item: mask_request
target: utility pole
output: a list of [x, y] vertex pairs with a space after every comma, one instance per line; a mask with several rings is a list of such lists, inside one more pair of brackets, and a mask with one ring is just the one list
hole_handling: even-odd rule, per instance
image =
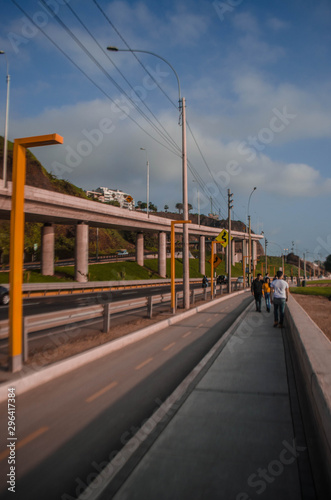
[[265, 237], [265, 263], [266, 273], [268, 272], [267, 261], [267, 247], [268, 241]]
[[6, 77], [7, 91], [6, 100], [5, 123], [4, 141], [3, 160], [3, 187], [7, 189], [7, 145], [8, 139], [7, 141], [8, 129], [9, 107], [10, 80], [9, 69], [9, 65], [6, 53], [4, 51], [0, 50], [0, 54], [2, 54], [5, 56], [7, 65]]
[[232, 250], [231, 231], [231, 210], [233, 207], [232, 202], [233, 204], [233, 192], [232, 194], [229, 188], [228, 191], [228, 238], [229, 236], [228, 245], [228, 293], [231, 293], [231, 277], [232, 255]]
[[249, 286], [251, 285], [251, 281], [252, 263], [251, 261], [252, 257], [251, 238], [251, 219], [250, 215], [248, 215], [249, 231], [249, 242], [248, 261], [248, 282]]
[[306, 253], [302, 254], [304, 255], [304, 280], [306, 280]]

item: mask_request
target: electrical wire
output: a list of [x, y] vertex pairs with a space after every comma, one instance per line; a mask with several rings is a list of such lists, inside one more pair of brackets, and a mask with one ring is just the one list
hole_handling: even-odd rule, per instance
[[[115, 80], [111, 76], [97, 60], [80, 40], [76, 36], [60, 18], [57, 14], [52, 14], [58, 23], [65, 31], [75, 42], [84, 52], [90, 59], [99, 69], [113, 84], [119, 91], [123, 93], [132, 104], [139, 113], [143, 116], [154, 129], [158, 133], [165, 139], [172, 148], [174, 144], [156, 127], [149, 118], [136, 104], [133, 100]], [[45, 8], [49, 9], [48, 5], [44, 0], [40, 0], [45, 7]], [[101, 49], [104, 54], [103, 50], [98, 42], [96, 42]], [[68, 4], [67, 5], [69, 9], [74, 13]]]
[[178, 154], [158, 140], [154, 137], [145, 129], [123, 108], [106, 92], [69, 56], [40, 26], [38, 26], [25, 10], [14, 0], [11, 0], [22, 13], [29, 19], [32, 24], [37, 27], [50, 42], [71, 62], [91, 83], [108, 99], [120, 110], [132, 121], [146, 134], [159, 144], [178, 156]]
[[[170, 146], [169, 147], [162, 143], [154, 137], [145, 129], [124, 109], [111, 97], [80, 67], [75, 62], [44, 30], [37, 25], [34, 21], [15, 0], [11, 0], [16, 6], [46, 37], [86, 78], [112, 102], [144, 132], [159, 144], [167, 149], [177, 156], [181, 156], [181, 149], [176, 143], [147, 105], [138, 95], [139, 98], [163, 130], [164, 132], [161, 131], [128, 95], [95, 58], [84, 45], [55, 13], [51, 11], [52, 15], [66, 32], [113, 84], [119, 91], [123, 93], [136, 109], [147, 121], [153, 128]], [[96, 0], [93, 0], [94, 3], [134, 56], [142, 67], [169, 101], [178, 109], [176, 105], [155, 79], [145, 66], [131, 49], [119, 31], [105, 13]], [[219, 205], [219, 212], [221, 212], [221, 206], [217, 199], [211, 196], [205, 183], [190, 161], [188, 159], [188, 167], [192, 175], [207, 198], [212, 198], [214, 205]], [[105, 52], [99, 43], [70, 5], [66, 3], [67, 6], [78, 21], [84, 28], [113, 65], [133, 91], [135, 90], [130, 83], [109, 56]], [[225, 199], [220, 187], [207, 162], [195, 137], [188, 121], [186, 123], [198, 150], [212, 180], [215, 184], [221, 196]], [[43, 0], [40, 2], [49, 10], [48, 4]]]

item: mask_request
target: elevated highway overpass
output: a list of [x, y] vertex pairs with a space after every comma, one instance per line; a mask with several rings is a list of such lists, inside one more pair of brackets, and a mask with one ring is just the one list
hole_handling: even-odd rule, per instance
[[[159, 275], [166, 276], [166, 235], [171, 229], [171, 219], [164, 218], [136, 211], [132, 211], [94, 201], [42, 189], [26, 185], [24, 209], [26, 221], [44, 223], [42, 230], [42, 274], [49, 275], [54, 275], [54, 224], [75, 225], [76, 229], [75, 276], [77, 281], [87, 281], [88, 269], [88, 226], [95, 227], [110, 228], [133, 231], [137, 231], [136, 252], [136, 260], [139, 265], [144, 265], [144, 232], [159, 232]], [[203, 225], [189, 224], [189, 234], [200, 238], [200, 272], [204, 275], [205, 249], [205, 238], [215, 238], [223, 228], [208, 227]], [[7, 190], [0, 186], [0, 220], [10, 220], [12, 186], [9, 181]], [[242, 256], [248, 255], [248, 232], [233, 231], [232, 251], [234, 254], [234, 241], [242, 241]], [[253, 259], [257, 257], [256, 242], [264, 236], [252, 234]], [[182, 226], [178, 225], [175, 229], [177, 233], [182, 233]]]

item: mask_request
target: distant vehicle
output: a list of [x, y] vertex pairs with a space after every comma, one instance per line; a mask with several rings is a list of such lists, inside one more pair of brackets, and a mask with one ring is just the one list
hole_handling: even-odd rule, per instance
[[127, 250], [126, 249], [122, 249], [122, 250], [117, 251], [117, 256], [127, 256], [129, 255]]
[[243, 277], [244, 276], [241, 276], [237, 278], [237, 283], [243, 283], [244, 282]]
[[6, 287], [0, 286], [0, 303], [4, 305], [8, 305], [9, 301], [9, 291]]

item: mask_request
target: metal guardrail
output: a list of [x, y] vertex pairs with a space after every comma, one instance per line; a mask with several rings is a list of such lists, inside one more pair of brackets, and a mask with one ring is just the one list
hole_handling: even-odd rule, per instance
[[[97, 305], [80, 307], [61, 311], [37, 314], [24, 317], [24, 338], [30, 333], [49, 329], [71, 324], [84, 322], [96, 318], [103, 318], [103, 332], [109, 332], [111, 315], [129, 310], [147, 307], [148, 316], [151, 318], [153, 313], [153, 305], [155, 305], [170, 301], [171, 292], [133, 299], [129, 299], [113, 302], [107, 302]], [[210, 287], [207, 288], [197, 288], [191, 290], [191, 303], [194, 303], [197, 296], [202, 295], [206, 301], [210, 295]], [[2, 320], [0, 323], [0, 339], [4, 339], [8, 337], [9, 329], [9, 320]], [[227, 289], [227, 285], [217, 285], [215, 288], [214, 298], [217, 294], [217, 290], [221, 294]], [[183, 292], [179, 290], [176, 294], [176, 309], [179, 300], [183, 297]], [[233, 283], [232, 290], [238, 290], [242, 288], [242, 284]]]
[[[111, 325], [111, 315], [122, 312], [134, 309], [139, 309], [147, 307], [148, 318], [152, 318], [153, 312], [153, 305], [159, 304], [163, 302], [169, 302], [171, 298], [171, 293], [169, 293], [125, 300], [118, 302], [106, 302], [102, 304], [60, 311], [28, 316], [23, 317], [23, 359], [25, 363], [28, 359], [28, 334], [72, 324], [80, 324], [94, 319], [103, 318], [103, 324], [102, 333], [109, 333]], [[211, 288], [205, 288], [191, 289], [191, 295], [190, 302], [194, 304], [196, 297], [202, 293], [205, 301], [211, 294]], [[8, 338], [9, 332], [9, 320], [2, 320], [0, 323], [0, 339], [4, 339]], [[223, 287], [227, 290], [227, 285], [215, 285], [211, 300], [217, 296], [217, 289], [222, 295]], [[183, 291], [178, 291], [175, 295], [175, 311], [177, 308], [178, 302], [183, 296]], [[231, 291], [243, 288], [242, 284], [234, 283], [231, 287]]]
[[[23, 284], [23, 298], [37, 297], [83, 293], [94, 293], [114, 290], [147, 287], [163, 286], [170, 285], [170, 279], [159, 279], [157, 280], [128, 280], [106, 281], [101, 281], [82, 283], [75, 282], [75, 283], [68, 282], [58, 283], [47, 283]], [[192, 278], [189, 283], [201, 283], [201, 278]], [[182, 283], [182, 278], [175, 279], [176, 283]]]

